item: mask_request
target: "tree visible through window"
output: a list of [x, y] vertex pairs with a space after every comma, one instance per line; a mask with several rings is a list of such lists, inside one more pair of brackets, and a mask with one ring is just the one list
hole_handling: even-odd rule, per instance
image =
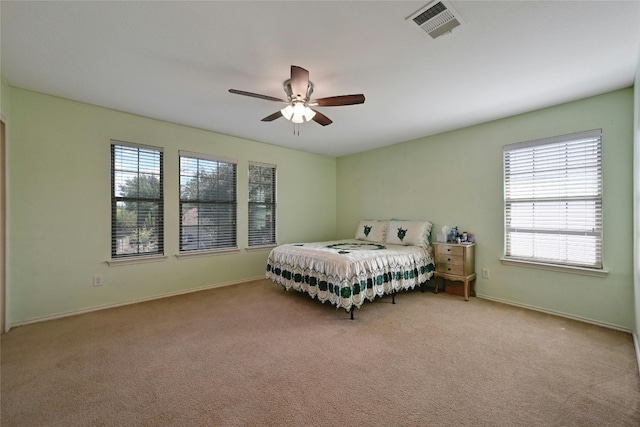
[[216, 249], [233, 248], [237, 247], [237, 226], [236, 222], [237, 210], [237, 183], [236, 162], [232, 160], [212, 158], [199, 154], [180, 152], [180, 251], [209, 250]]
[[518, 260], [602, 269], [602, 150], [601, 129], [573, 134], [504, 146], [505, 255], [506, 259]]
[[112, 141], [111, 150], [112, 198], [112, 258], [159, 254], [163, 254], [163, 174], [162, 163], [163, 153], [159, 148], [123, 143]]
[[276, 244], [276, 166], [251, 162], [249, 162], [249, 233], [248, 242], [249, 246], [273, 245]]

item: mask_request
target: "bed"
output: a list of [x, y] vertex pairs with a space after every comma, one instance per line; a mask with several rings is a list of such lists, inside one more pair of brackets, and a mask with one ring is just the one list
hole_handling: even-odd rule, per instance
[[337, 308], [342, 308], [351, 314], [352, 320], [354, 308], [360, 308], [365, 301], [371, 301], [384, 295], [391, 294], [395, 304], [395, 294], [400, 291], [421, 287], [432, 277], [435, 266], [430, 241], [431, 223], [427, 221], [373, 221], [361, 220], [358, 225], [355, 238], [335, 241], [285, 244], [272, 249], [267, 259], [266, 276], [275, 283], [282, 286], [287, 290], [293, 289], [307, 294], [323, 303], [327, 301]]

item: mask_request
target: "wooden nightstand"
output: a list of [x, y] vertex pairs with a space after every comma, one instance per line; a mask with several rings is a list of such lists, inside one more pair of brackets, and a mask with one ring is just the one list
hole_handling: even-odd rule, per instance
[[449, 243], [434, 243], [435, 251], [436, 270], [434, 274], [435, 288], [436, 294], [438, 290], [438, 278], [442, 278], [443, 280], [460, 281], [464, 283], [464, 299], [468, 302], [470, 293], [475, 297], [475, 282], [476, 278], [475, 269], [475, 244], [466, 244], [468, 245]]

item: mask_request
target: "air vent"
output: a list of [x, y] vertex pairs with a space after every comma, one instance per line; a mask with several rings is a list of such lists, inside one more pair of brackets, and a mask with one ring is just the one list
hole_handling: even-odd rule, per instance
[[454, 9], [450, 3], [437, 0], [428, 4], [409, 17], [407, 18], [434, 39], [450, 32], [455, 28], [461, 25], [462, 21], [458, 12]]

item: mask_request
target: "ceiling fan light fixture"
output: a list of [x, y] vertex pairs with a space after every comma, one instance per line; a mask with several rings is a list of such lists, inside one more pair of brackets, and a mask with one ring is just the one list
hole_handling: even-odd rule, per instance
[[303, 118], [305, 114], [305, 107], [304, 103], [300, 102], [294, 102], [293, 107], [293, 116], [292, 120], [296, 123], [301, 123], [303, 122]]
[[294, 114], [294, 109], [292, 105], [287, 105], [285, 108], [281, 109], [281, 112], [283, 116], [284, 117], [288, 120], [292, 120], [293, 112]]
[[305, 107], [305, 112], [304, 117], [306, 121], [308, 121], [312, 120], [316, 113], [311, 109], [309, 107]]
[[298, 124], [306, 121], [310, 121], [315, 116], [315, 112], [304, 104], [303, 102], [295, 102], [294, 100], [293, 104], [288, 105], [280, 111], [286, 119]]

